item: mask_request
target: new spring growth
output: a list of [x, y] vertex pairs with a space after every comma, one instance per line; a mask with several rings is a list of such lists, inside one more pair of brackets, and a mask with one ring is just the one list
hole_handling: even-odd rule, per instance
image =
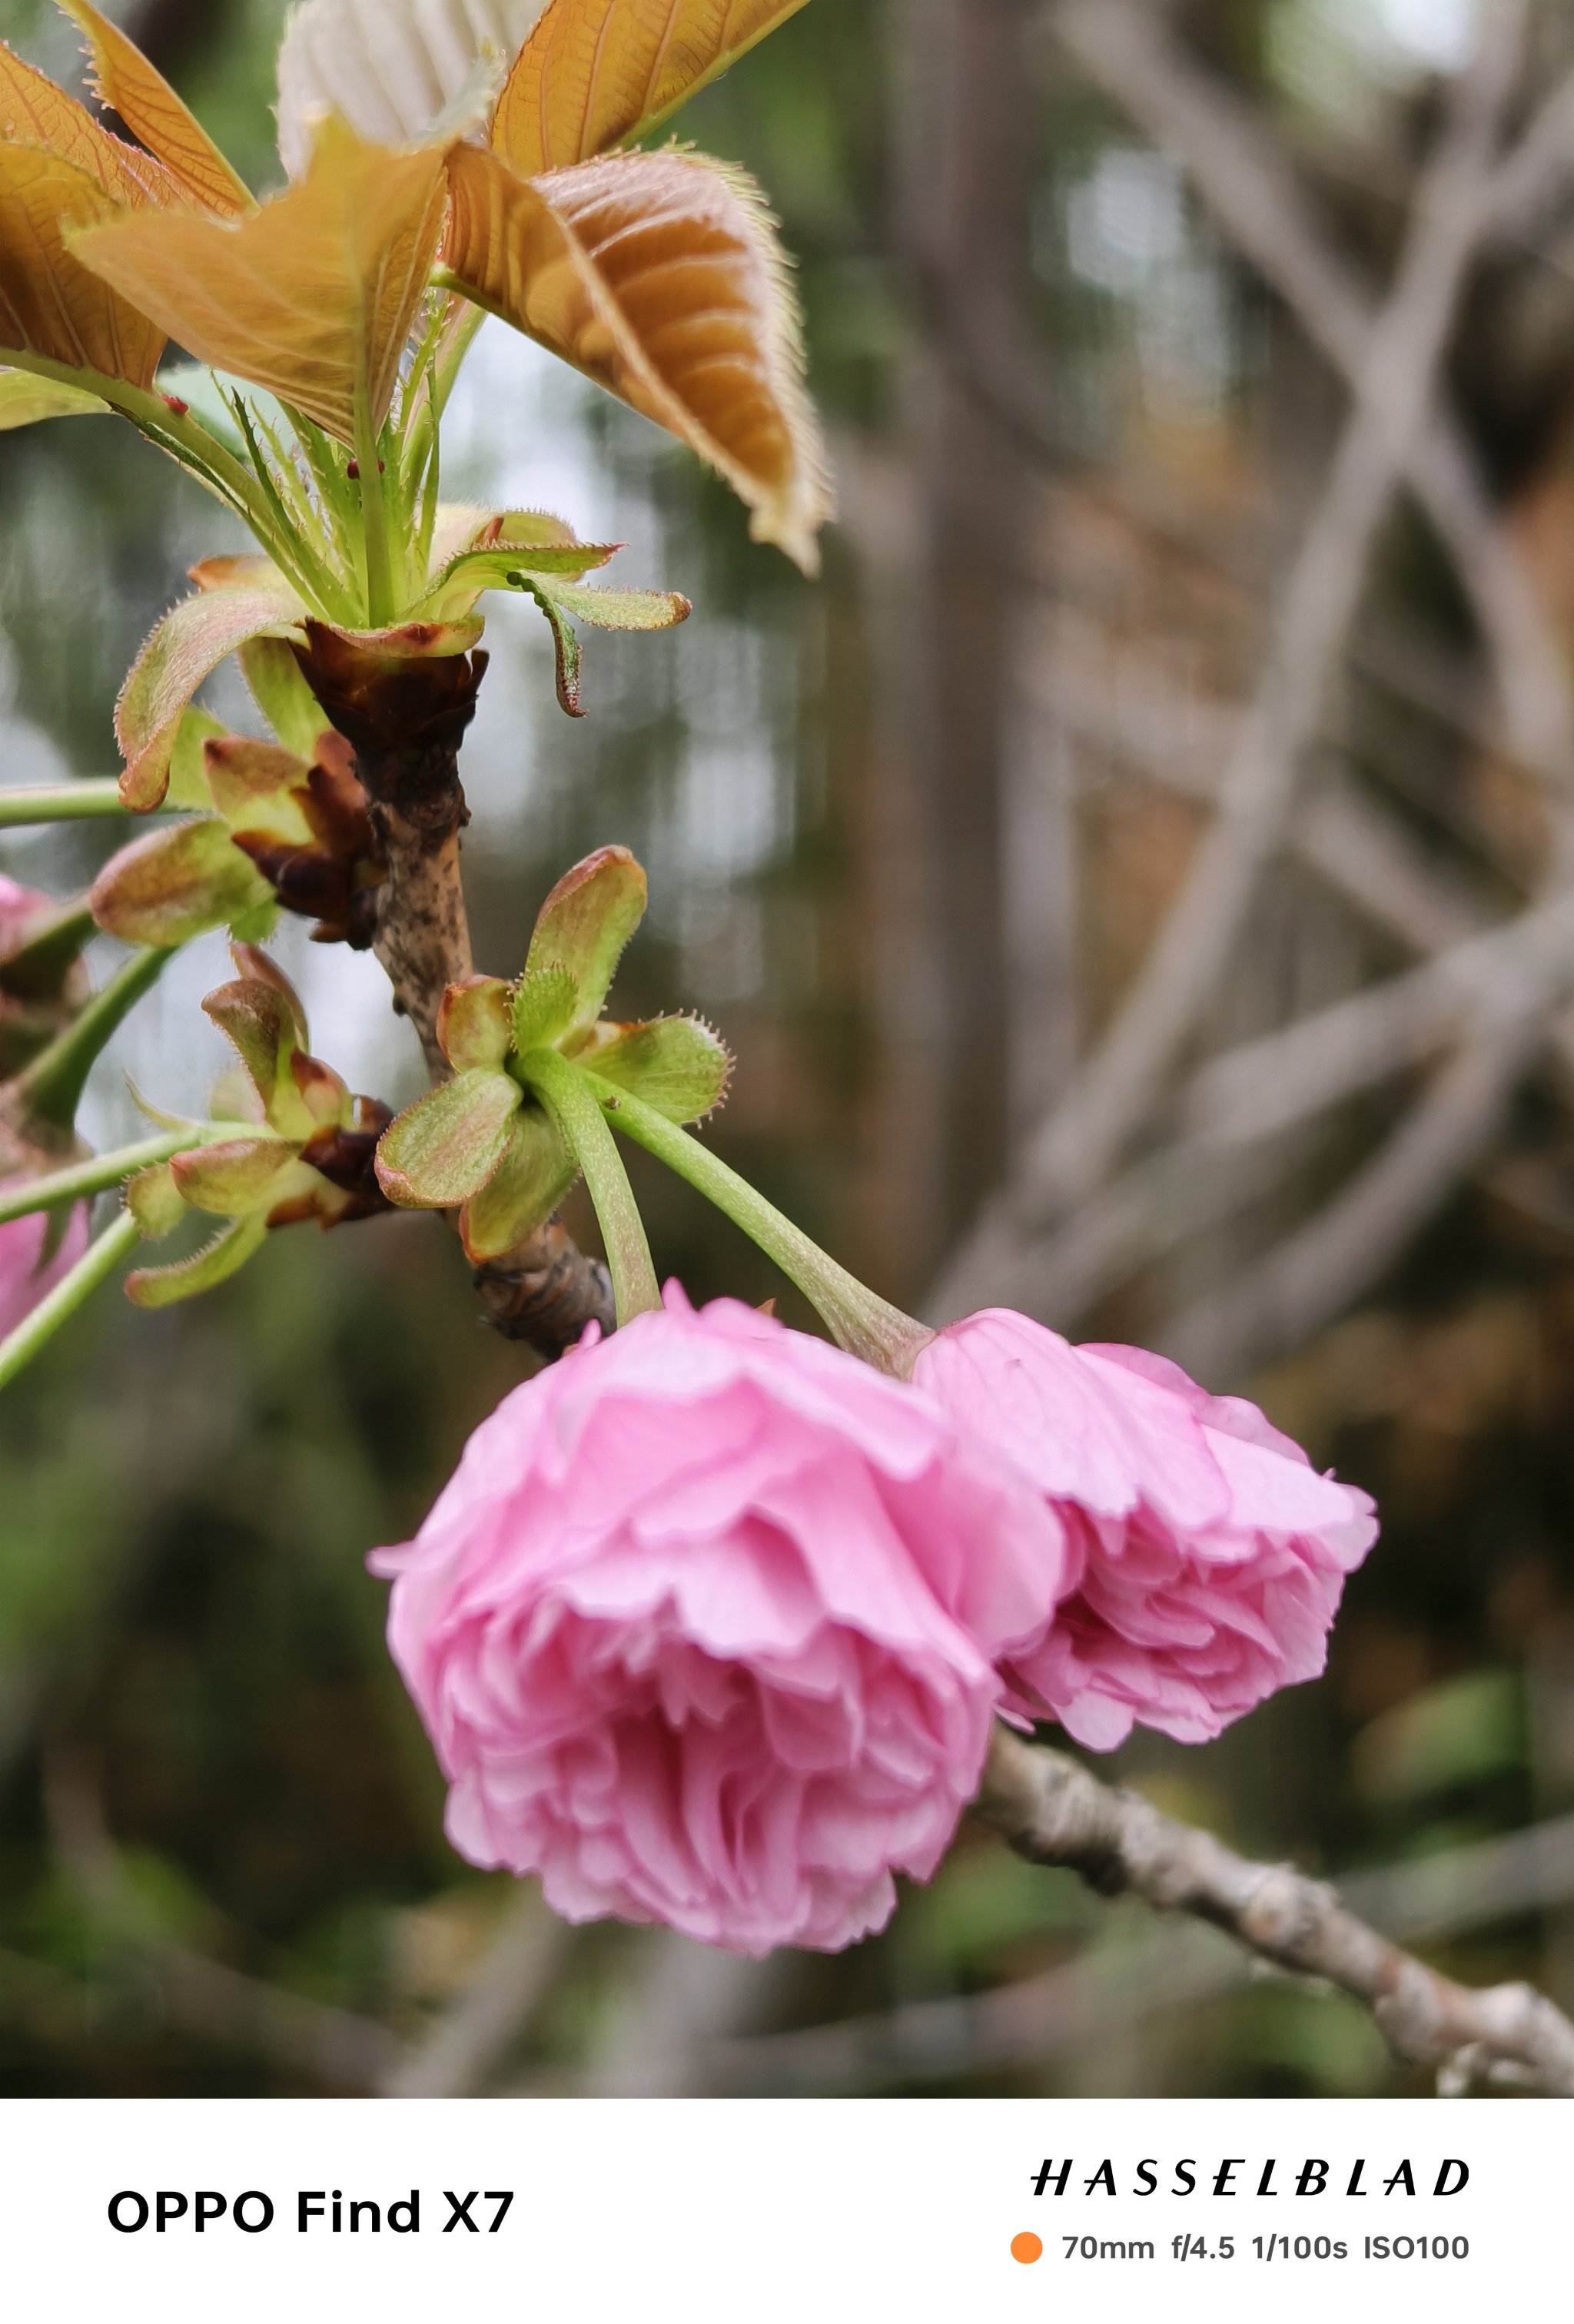
[[[469, 653], [481, 637], [480, 601], [489, 589], [528, 595], [552, 626], [563, 708], [578, 713], [578, 623], [649, 630], [683, 619], [687, 602], [673, 594], [586, 586], [614, 549], [581, 543], [558, 518], [443, 503], [441, 420], [483, 313], [499, 315], [685, 442], [723, 476], [750, 509], [753, 530], [811, 570], [831, 502], [818, 429], [804, 390], [800, 318], [771, 219], [743, 174], [689, 152], [623, 152], [803, 3], [763, 0], [721, 11], [648, 0], [553, 0], [511, 58], [449, 11], [437, 40], [410, 0], [389, 0], [375, 92], [330, 0], [296, 10], [281, 59], [280, 146], [291, 182], [260, 204], [177, 96], [90, 0], [60, 0], [89, 42], [98, 94], [138, 141], [119, 138], [44, 76], [0, 46], [0, 429], [115, 411], [183, 466], [250, 529], [260, 554], [220, 561], [156, 631], [129, 678], [118, 715], [125, 805], [147, 810], [163, 798], [182, 715], [206, 676], [247, 642], [268, 641], [311, 652], [315, 633], [434, 658]], [[160, 369], [170, 339], [198, 360], [182, 370]]]
[[203, 1293], [233, 1276], [260, 1249], [270, 1229], [314, 1219], [325, 1228], [365, 1216], [383, 1206], [372, 1166], [376, 1140], [389, 1120], [388, 1110], [375, 1101], [354, 1096], [334, 1070], [308, 1053], [308, 1030], [298, 995], [275, 964], [253, 946], [233, 946], [237, 979], [207, 996], [203, 1009], [234, 1044], [239, 1062], [214, 1087], [207, 1126], [154, 1113], [166, 1130], [190, 1133], [193, 1144], [131, 1180], [126, 1204], [143, 1238], [161, 1240], [192, 1211], [226, 1223], [195, 1256], [166, 1267], [137, 1270], [127, 1279], [127, 1294], [141, 1307], [162, 1307]]
[[607, 1125], [624, 1133], [690, 1182], [764, 1249], [811, 1300], [842, 1345], [891, 1372], [905, 1373], [932, 1335], [863, 1286], [686, 1130], [721, 1105], [732, 1071], [730, 1054], [713, 1028], [691, 1015], [628, 1024], [603, 1016], [619, 961], [645, 913], [647, 881], [629, 850], [607, 847], [587, 857], [559, 881], [542, 908], [517, 983], [480, 976], [448, 989], [438, 1022], [439, 1038], [455, 1076], [401, 1113], [380, 1141], [376, 1174], [389, 1199], [401, 1205], [457, 1211], [466, 1251], [479, 1262], [512, 1249], [544, 1222], [583, 1170], [606, 1241], [621, 1321], [659, 1303], [643, 1228]]

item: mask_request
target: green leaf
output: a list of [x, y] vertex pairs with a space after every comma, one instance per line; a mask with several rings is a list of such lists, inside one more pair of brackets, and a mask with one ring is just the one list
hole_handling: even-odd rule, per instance
[[575, 1061], [589, 1066], [603, 1079], [625, 1089], [671, 1121], [683, 1125], [698, 1121], [713, 1111], [723, 1098], [732, 1068], [732, 1056], [717, 1033], [695, 1017], [677, 1017], [642, 1024], [599, 1027], [597, 1038], [575, 1054]]
[[305, 639], [304, 614], [281, 576], [266, 585], [206, 591], [178, 604], [155, 629], [133, 665], [115, 708], [116, 732], [125, 762], [121, 791], [128, 807], [143, 812], [161, 804], [167, 790], [171, 760], [185, 715], [198, 689], [227, 656], [255, 637]]
[[677, 593], [608, 589], [581, 586], [555, 579], [539, 583], [538, 593], [548, 595], [566, 614], [603, 629], [627, 631], [652, 631], [677, 626], [687, 619], [693, 609], [690, 601]]
[[532, 1103], [522, 1109], [511, 1125], [502, 1157], [487, 1184], [465, 1204], [459, 1222], [466, 1254], [478, 1265], [514, 1249], [551, 1216], [570, 1189], [577, 1175], [576, 1166], [544, 1110]]
[[581, 654], [576, 635], [549, 595], [521, 574], [520, 582], [524, 592], [535, 600], [548, 621], [554, 641], [557, 696], [562, 710], [571, 717], [584, 715], [580, 700]]
[[561, 169], [638, 138], [736, 61], [801, 6], [805, 0], [558, 0], [542, 11], [512, 69], [494, 121], [493, 140], [524, 175]]
[[209, 816], [157, 831], [121, 851], [103, 868], [90, 892], [90, 904], [99, 927], [128, 944], [173, 948], [214, 927], [231, 923], [272, 902], [272, 891], [250, 861], [233, 843], [224, 821]]
[[258, 1215], [235, 1221], [192, 1259], [164, 1268], [134, 1271], [125, 1280], [126, 1296], [138, 1306], [149, 1310], [166, 1307], [213, 1289], [240, 1270], [261, 1247], [268, 1232], [265, 1217]]
[[502, 1069], [511, 1049], [512, 991], [504, 981], [479, 975], [448, 987], [439, 1009], [437, 1029], [439, 1045], [457, 1073], [475, 1068]]
[[415, 609], [418, 617], [442, 620], [455, 618], [470, 611], [478, 595], [489, 589], [520, 589], [521, 574], [575, 576], [607, 564], [622, 544], [599, 545], [572, 544], [525, 549], [514, 544], [468, 550], [452, 558]]
[[273, 1137], [253, 1137], [208, 1146], [175, 1157], [170, 1167], [175, 1184], [183, 1199], [193, 1207], [222, 1217], [241, 1218], [267, 1213], [277, 1198], [283, 1180], [290, 1175], [301, 1149], [295, 1142]]
[[574, 977], [566, 967], [556, 965], [528, 972], [520, 980], [512, 998], [512, 1043], [520, 1056], [536, 1047], [552, 1046], [572, 1028], [575, 1016], [576, 989]]
[[263, 715], [267, 718], [281, 743], [309, 766], [316, 760], [318, 739], [330, 723], [311, 692], [289, 642], [278, 638], [257, 638], [244, 643], [237, 655], [243, 677]]
[[55, 418], [109, 413], [111, 407], [87, 391], [15, 370], [0, 369], [0, 433]]
[[646, 874], [627, 848], [611, 847], [596, 851], [567, 872], [549, 894], [537, 922], [527, 959], [527, 976], [553, 965], [566, 969], [575, 987], [572, 1027], [587, 1032], [600, 1018], [621, 957], [644, 916], [648, 890]]
[[485, 1068], [474, 1068], [424, 1096], [394, 1120], [383, 1135], [377, 1153], [377, 1176], [390, 1200], [405, 1207], [451, 1208], [464, 1203], [482, 1188], [498, 1167], [507, 1144], [509, 1125], [523, 1103], [523, 1092], [510, 1074]]

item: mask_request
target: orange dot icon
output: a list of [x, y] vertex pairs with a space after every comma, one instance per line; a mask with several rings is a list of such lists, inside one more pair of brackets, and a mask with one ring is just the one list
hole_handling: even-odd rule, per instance
[[1044, 2247], [1041, 2238], [1029, 2230], [1015, 2236], [1010, 2246], [1011, 2255], [1020, 2264], [1030, 2264], [1041, 2259]]

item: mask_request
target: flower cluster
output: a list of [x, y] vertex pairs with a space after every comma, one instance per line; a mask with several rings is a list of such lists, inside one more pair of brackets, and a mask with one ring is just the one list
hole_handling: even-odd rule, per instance
[[512, 1392], [482, 1426], [416, 1540], [373, 1560], [393, 1582], [390, 1641], [449, 1779], [448, 1836], [471, 1861], [541, 1875], [549, 1903], [574, 1921], [613, 1914], [753, 1953], [784, 1943], [833, 1950], [881, 1925], [894, 1906], [893, 1874], [929, 1875], [979, 1783], [996, 1713], [1058, 1718], [1081, 1741], [1108, 1748], [1137, 1720], [1189, 1740], [1210, 1736], [1279, 1686], [1318, 1670], [1340, 1586], [1376, 1530], [1367, 1497], [1321, 1476], [1247, 1404], [1208, 1398], [1174, 1368], [1130, 1350], [1077, 1350], [1019, 1314], [985, 1314], [931, 1338], [907, 1383], [727, 1300], [695, 1312], [674, 1286], [662, 1305]]

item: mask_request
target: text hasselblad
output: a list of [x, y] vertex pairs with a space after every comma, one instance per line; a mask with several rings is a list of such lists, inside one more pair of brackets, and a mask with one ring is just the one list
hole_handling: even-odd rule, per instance
[[1408, 2158], [1376, 2163], [1362, 2156], [1334, 2164], [1325, 2158], [1251, 2159], [1235, 2155], [1205, 2164], [1192, 2156], [1165, 2164], [1152, 2157], [1139, 2161], [1124, 2187], [1119, 2181], [1113, 2158], [1084, 2162], [1079, 2170], [1075, 2158], [1045, 2159], [1030, 2174], [1035, 2195], [1116, 2195], [1124, 2192], [1145, 2198], [1160, 2192], [1183, 2197], [1200, 2191], [1221, 2198], [1238, 2195], [1313, 2197], [1334, 2191], [1348, 2196], [1450, 2196], [1461, 2193], [1469, 2182], [1469, 2166], [1460, 2158], [1444, 2158], [1437, 2164], [1416, 2165]]
[[[122, 2190], [108, 2200], [107, 2223], [122, 2235], [192, 2231], [199, 2235], [222, 2225], [254, 2236], [292, 2218], [296, 2232], [361, 2235], [421, 2233], [424, 2225], [422, 2191], [415, 2189], [389, 2200], [345, 2193], [341, 2189], [300, 2190], [278, 2201], [268, 2191], [252, 2188], [232, 2195], [217, 2190]], [[428, 2199], [425, 2220], [444, 2234], [497, 2234], [515, 2200], [513, 2190], [443, 2190], [439, 2193], [446, 2213], [438, 2219], [436, 2200]]]

